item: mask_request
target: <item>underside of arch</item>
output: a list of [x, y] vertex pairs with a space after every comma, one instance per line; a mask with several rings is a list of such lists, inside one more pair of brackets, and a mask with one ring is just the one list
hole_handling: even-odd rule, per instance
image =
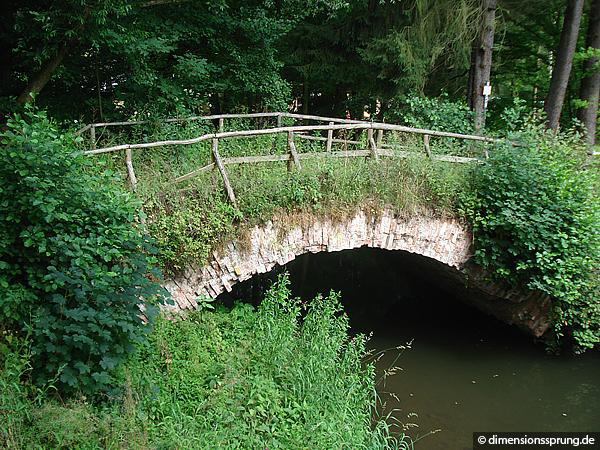
[[276, 219], [261, 226], [255, 226], [243, 240], [230, 241], [219, 251], [214, 251], [210, 262], [202, 267], [189, 267], [178, 277], [168, 281], [165, 286], [172, 294], [178, 309], [195, 308], [195, 298], [202, 295], [214, 298], [225, 291], [230, 291], [233, 285], [249, 278], [255, 274], [269, 272], [275, 265], [283, 265], [305, 253], [329, 252], [366, 247], [405, 251], [432, 258], [451, 267], [460, 268], [469, 258], [471, 236], [465, 226], [452, 219], [426, 218], [402, 218], [395, 216], [391, 209], [385, 208], [376, 215], [360, 210], [344, 220], [306, 216], [281, 221]]

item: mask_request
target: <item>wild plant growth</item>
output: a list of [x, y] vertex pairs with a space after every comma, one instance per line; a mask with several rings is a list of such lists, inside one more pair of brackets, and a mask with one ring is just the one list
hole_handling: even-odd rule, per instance
[[[345, 158], [317, 157], [302, 160], [302, 170], [288, 170], [287, 162], [276, 162], [225, 166], [237, 200], [237, 209], [227, 199], [220, 174], [216, 171], [201, 174], [180, 184], [172, 183], [175, 178], [211, 163], [211, 143], [134, 151], [134, 164], [139, 181], [137, 193], [143, 201], [149, 231], [156, 240], [162, 268], [169, 273], [175, 273], [192, 263], [201, 264], [206, 261], [214, 248], [240, 230], [278, 215], [302, 211], [341, 217], [367, 204], [375, 209], [384, 204], [393, 207], [398, 214], [406, 216], [426, 215], [455, 216], [460, 192], [465, 190], [467, 166], [427, 160], [420, 140], [389, 133], [385, 142], [395, 147], [397, 151], [411, 152], [413, 158], [383, 158], [379, 163], [369, 158]], [[287, 153], [287, 136], [276, 135], [242, 139], [220, 140], [219, 151], [223, 158], [229, 157]], [[161, 125], [143, 139], [151, 141], [207, 133], [206, 124], [191, 123], [184, 125]], [[112, 169], [126, 183], [122, 154], [108, 154], [91, 157], [99, 167]], [[325, 152], [324, 144], [295, 138], [299, 153]], [[128, 131], [123, 135], [102, 141], [102, 146], [117, 142], [137, 142], [129, 139], [140, 139], [139, 131]], [[348, 136], [350, 140], [363, 140], [361, 145], [334, 144], [334, 150], [365, 148], [364, 135]], [[482, 155], [482, 148], [455, 147], [461, 156]], [[238, 121], [228, 124], [234, 128], [252, 128], [257, 126], [256, 121]], [[447, 153], [448, 149], [440, 139], [431, 141], [435, 153]], [[184, 131], [177, 135], [180, 126]]]
[[116, 369], [150, 328], [140, 317], [139, 305], [144, 303], [146, 318], [152, 320], [156, 311], [155, 305], [164, 299], [158, 282], [160, 275], [154, 266], [151, 241], [136, 221], [137, 203], [131, 195], [117, 187], [111, 175], [106, 173], [95, 175], [83, 172], [82, 167], [90, 161], [73, 154], [75, 148], [70, 136], [61, 134], [45, 115], [28, 110], [25, 116], [11, 118], [0, 136], [0, 327], [12, 336], [29, 335], [32, 341], [32, 377], [40, 387], [52, 379], [62, 392], [80, 392], [94, 394], [112, 389]]
[[599, 177], [597, 170], [585, 167], [585, 151], [577, 134], [564, 133], [558, 136], [531, 123], [518, 137], [522, 147], [503, 146], [498, 148], [484, 165], [473, 172], [472, 187], [465, 203], [475, 235], [475, 261], [496, 276], [514, 284], [541, 291], [553, 299], [553, 317], [554, 331], [549, 345], [554, 349], [567, 338], [578, 353], [595, 346], [600, 342], [600, 217]]
[[287, 278], [282, 277], [273, 285], [258, 308], [240, 304], [230, 310], [196, 311], [178, 321], [159, 319], [148, 341], [137, 345], [137, 351], [122, 370], [123, 392], [112, 405], [94, 406], [84, 399], [75, 397], [64, 405], [46, 397], [39, 404], [20, 389], [18, 375], [23, 368], [13, 361], [7, 361], [0, 378], [0, 408], [10, 408], [15, 414], [0, 414], [0, 445], [18, 448], [119, 448], [126, 446], [147, 448], [412, 448], [412, 441], [403, 434], [392, 437], [384, 421], [373, 421], [377, 401], [372, 364], [363, 364], [365, 353], [365, 336], [348, 337], [348, 321], [335, 294], [306, 303], [290, 298]]

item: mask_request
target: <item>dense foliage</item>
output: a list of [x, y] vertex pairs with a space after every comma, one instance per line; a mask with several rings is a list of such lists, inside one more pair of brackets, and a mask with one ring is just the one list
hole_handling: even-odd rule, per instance
[[194, 264], [198, 264], [208, 260], [214, 247], [223, 240], [223, 236], [232, 235], [234, 220], [238, 215], [236, 210], [228, 203], [218, 198], [210, 200], [193, 198], [186, 201], [165, 199], [158, 210], [160, 211], [150, 222], [148, 228], [155, 241], [157, 247], [159, 251], [157, 255], [161, 266], [167, 273], [177, 273]]
[[0, 136], [0, 321], [5, 332], [29, 334], [33, 342], [32, 359], [34, 380], [41, 385], [52, 379], [62, 391], [100, 392], [112, 386], [114, 370], [124, 361], [136, 342], [141, 341], [147, 329], [140, 316], [139, 304], [144, 304], [146, 317], [152, 319], [155, 311], [153, 305], [163, 297], [155, 280], [160, 276], [152, 267], [151, 244], [135, 221], [138, 204], [126, 193], [116, 188], [110, 174], [94, 176], [83, 172], [84, 160], [73, 155], [75, 148], [69, 135], [61, 135], [45, 116], [28, 111], [24, 117], [16, 116], [8, 122], [8, 128]]
[[[305, 112], [360, 116], [365, 108], [384, 119], [389, 101], [413, 91], [434, 96], [447, 91], [453, 101], [465, 99], [472, 41], [480, 25], [479, 0], [342, 1], [263, 0], [179, 1], [103, 0], [90, 5], [80, 0], [56, 2], [8, 0], [0, 28], [0, 115], [15, 110], [17, 97], [25, 91], [28, 83], [39, 80], [44, 68], [54, 67], [45, 79], [38, 102], [51, 110], [54, 116], [70, 120], [81, 115], [86, 121], [124, 118], [145, 113], [168, 115], [193, 112], [277, 109], [292, 104]], [[537, 0], [533, 1], [499, 0], [491, 80], [494, 90], [489, 106], [495, 118], [519, 96], [529, 111], [541, 108], [549, 89], [550, 74], [559, 40], [565, 0]], [[580, 32], [563, 115], [564, 124], [569, 124], [583, 104], [579, 98], [584, 63], [599, 53], [586, 45], [584, 31]], [[588, 13], [580, 28], [587, 27]]]
[[407, 437], [392, 438], [384, 421], [372, 422], [376, 404], [373, 364], [363, 364], [365, 354], [365, 337], [348, 337], [348, 321], [335, 294], [303, 304], [290, 298], [286, 279], [282, 278], [268, 291], [257, 311], [248, 305], [237, 305], [231, 310], [193, 312], [185, 320], [171, 321], [160, 318], [148, 342], [138, 346], [138, 351], [127, 365], [125, 372], [125, 392], [118, 405], [107, 409], [96, 408], [80, 399], [62, 405], [48, 400], [38, 407], [21, 393], [14, 376], [22, 368], [15, 360], [0, 374], [0, 408], [17, 411], [12, 416], [0, 415], [0, 445], [9, 447], [80, 448], [112, 448], [126, 446], [143, 448], [411, 448], [411, 443]]
[[446, 94], [436, 98], [430, 98], [413, 94], [392, 99], [389, 104], [386, 116], [391, 122], [396, 123], [405, 124], [413, 127], [467, 134], [473, 134], [473, 114], [465, 104], [461, 102], [451, 101]]
[[[374, 107], [377, 99], [385, 100], [410, 88], [422, 88], [435, 66], [467, 66], [477, 9], [473, 0], [349, 1], [252, 0], [183, 1], [104, 0], [89, 4], [80, 0], [56, 2], [9, 0], [4, 10], [5, 19], [0, 28], [0, 114], [14, 109], [16, 98], [25, 90], [28, 82], [45, 80], [38, 102], [58, 116], [71, 119], [80, 115], [89, 120], [129, 117], [135, 114], [159, 111], [164, 115], [184, 112], [250, 110], [285, 108], [292, 97], [299, 99], [305, 110], [343, 114], [347, 109], [360, 116], [365, 104]], [[53, 78], [41, 76], [43, 69], [54, 65]]]
[[582, 169], [582, 152], [578, 140], [566, 135], [558, 137], [531, 127], [526, 134], [521, 136], [524, 147], [503, 146], [496, 149], [483, 167], [475, 171], [473, 195], [475, 201], [470, 205], [475, 235], [475, 260], [501, 278], [544, 292], [554, 300], [554, 345], [566, 334], [572, 338], [576, 352], [592, 347], [600, 342], [600, 282], [598, 270], [600, 266], [600, 207], [598, 173]]

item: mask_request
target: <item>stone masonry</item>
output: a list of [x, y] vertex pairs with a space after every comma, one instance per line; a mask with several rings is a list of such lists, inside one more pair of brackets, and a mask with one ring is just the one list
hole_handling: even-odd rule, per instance
[[174, 312], [181, 312], [197, 307], [196, 299], [200, 296], [216, 297], [224, 291], [231, 291], [234, 284], [251, 278], [255, 274], [268, 272], [277, 265], [283, 265], [305, 253], [331, 252], [366, 247], [405, 251], [414, 255], [414, 263], [436, 283], [444, 285], [465, 302], [509, 324], [515, 325], [531, 335], [541, 337], [552, 327], [549, 317], [551, 302], [549, 298], [538, 292], [521, 289], [490, 279], [489, 275], [470, 261], [472, 237], [467, 228], [456, 220], [424, 217], [407, 219], [396, 216], [390, 208], [386, 208], [379, 214], [371, 215], [359, 210], [346, 220], [319, 219], [313, 216], [303, 217], [300, 225], [289, 226], [291, 220], [275, 220], [251, 229], [247, 238], [229, 242], [219, 251], [214, 251], [210, 262], [202, 267], [190, 267], [178, 278], [165, 281], [165, 286], [172, 296], [175, 305], [167, 308]]
[[250, 278], [255, 274], [268, 272], [276, 265], [283, 265], [304, 253], [331, 252], [359, 248], [364, 246], [392, 250], [401, 250], [434, 259], [453, 268], [460, 269], [470, 257], [469, 251], [472, 238], [466, 227], [455, 220], [430, 218], [397, 218], [390, 209], [386, 208], [379, 215], [371, 216], [360, 210], [348, 220], [337, 222], [326, 219], [313, 219], [310, 223], [284, 229], [284, 225], [280, 225], [270, 221], [251, 230], [248, 243], [228, 242], [220, 252], [214, 252], [210, 263], [202, 267], [190, 267], [177, 279], [168, 280], [165, 285], [173, 297], [175, 310], [194, 309], [199, 295], [214, 298], [224, 291], [231, 291], [233, 285]]

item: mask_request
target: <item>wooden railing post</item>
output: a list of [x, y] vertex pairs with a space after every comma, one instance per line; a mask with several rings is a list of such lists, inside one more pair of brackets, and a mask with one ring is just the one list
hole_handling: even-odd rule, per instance
[[291, 170], [292, 166], [295, 166], [297, 170], [300, 170], [301, 168], [300, 160], [295, 146], [294, 139], [294, 134], [291, 130], [288, 133], [288, 147], [290, 155], [290, 159], [288, 161], [288, 170]]
[[95, 150], [96, 148], [96, 142], [95, 127], [93, 124], [90, 128], [90, 138], [91, 142], [90, 145], [91, 150]]
[[[329, 131], [328, 129], [327, 136], [326, 151], [329, 152], [332, 150], [333, 132], [334, 131], [330, 129]], [[334, 122], [329, 122], [329, 125], [334, 125]]]
[[[280, 114], [279, 113], [276, 117], [276, 127], [279, 128], [282, 126], [282, 115]], [[272, 149], [272, 153], [276, 153], [275, 152], [277, 145], [277, 138], [278, 134], [275, 134], [273, 138]]]
[[377, 131], [377, 136], [376, 140], [377, 148], [381, 148], [383, 143], [383, 131], [384, 130], [380, 129], [378, 130]]
[[136, 190], [137, 180], [134, 170], [132, 162], [132, 150], [130, 149], [126, 149], [126, 165], [131, 186], [133, 191], [135, 191]]
[[432, 158], [432, 156], [430, 146], [430, 136], [426, 134], [423, 135], [424, 147], [425, 151], [427, 155], [431, 160]]
[[222, 132], [224, 129], [224, 119], [222, 116], [220, 119], [219, 117], [218, 126], [219, 132]]
[[237, 207], [237, 202], [226, 171], [218, 151], [218, 139], [212, 139], [212, 153], [215, 164], [219, 171], [223, 179], [224, 183], [229, 199], [234, 206]]
[[371, 157], [372, 157], [376, 160], [374, 161], [379, 161], [379, 157], [377, 149], [377, 146], [373, 137], [373, 129], [368, 127], [367, 132], [367, 145], [371, 153]]

